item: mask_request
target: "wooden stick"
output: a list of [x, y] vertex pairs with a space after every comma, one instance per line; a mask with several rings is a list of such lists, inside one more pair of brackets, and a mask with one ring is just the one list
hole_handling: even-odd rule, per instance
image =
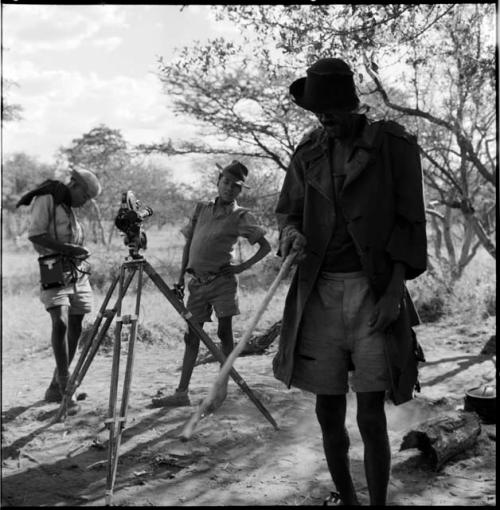
[[276, 277], [266, 294], [260, 306], [254, 315], [248, 328], [244, 336], [237, 344], [227, 358], [222, 367], [206, 398], [201, 403], [190, 419], [186, 424], [180, 437], [182, 441], [187, 441], [191, 436], [197, 424], [206, 413], [208, 409], [214, 410], [213, 404], [218, 401], [221, 403], [225, 396], [225, 389], [229, 373], [237, 357], [241, 353], [249, 339], [256, 325], [265, 311], [279, 284], [286, 274], [294, 260], [296, 253], [292, 252], [287, 256], [280, 269]]

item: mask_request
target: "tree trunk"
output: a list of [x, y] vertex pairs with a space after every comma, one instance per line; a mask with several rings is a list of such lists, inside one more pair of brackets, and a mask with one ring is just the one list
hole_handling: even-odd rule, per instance
[[403, 437], [399, 451], [412, 448], [417, 448], [423, 452], [430, 462], [434, 470], [437, 471], [449, 460], [458, 454], [472, 447], [476, 442], [481, 430], [481, 425], [479, 417], [476, 413], [458, 411], [448, 413], [444, 416], [428, 420], [418, 425], [416, 429], [411, 431]]
[[102, 216], [99, 207], [95, 201], [96, 200], [92, 200], [90, 201], [91, 203], [93, 208], [96, 215], [96, 222], [97, 222], [100, 234], [101, 242], [104, 246], [106, 245], [104, 232], [104, 228], [102, 222]]

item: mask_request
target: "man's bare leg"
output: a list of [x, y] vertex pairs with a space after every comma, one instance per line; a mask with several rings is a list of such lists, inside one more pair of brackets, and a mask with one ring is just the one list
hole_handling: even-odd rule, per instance
[[333, 481], [344, 505], [359, 505], [350, 472], [348, 453], [350, 443], [347, 431], [345, 426], [346, 406], [346, 395], [317, 395], [316, 404], [316, 412], [317, 418], [322, 430], [324, 450], [329, 470]]
[[357, 417], [358, 425], [364, 445], [364, 463], [371, 505], [385, 506], [390, 473], [390, 463], [391, 457], [384, 404], [385, 392], [371, 392], [357, 393], [357, 400], [358, 404]]

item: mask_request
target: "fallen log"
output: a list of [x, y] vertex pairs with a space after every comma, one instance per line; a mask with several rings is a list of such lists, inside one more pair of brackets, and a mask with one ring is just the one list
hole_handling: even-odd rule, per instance
[[424, 421], [404, 436], [400, 447], [400, 451], [413, 448], [419, 449], [427, 458], [434, 470], [438, 471], [450, 459], [472, 447], [476, 442], [481, 430], [481, 423], [477, 414], [472, 412], [455, 411], [439, 417]]
[[[240, 356], [256, 355], [264, 353], [268, 347], [272, 344], [279, 334], [281, 326], [281, 320], [272, 325], [265, 333], [258, 335], [253, 335], [248, 341], [241, 353]], [[217, 361], [211, 353], [204, 353], [198, 357], [195, 366], [215, 362]]]

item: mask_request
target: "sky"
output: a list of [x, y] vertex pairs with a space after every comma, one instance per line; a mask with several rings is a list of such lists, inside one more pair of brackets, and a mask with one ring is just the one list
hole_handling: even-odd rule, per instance
[[[42, 162], [52, 163], [59, 146], [68, 146], [73, 140], [100, 124], [120, 130], [124, 138], [132, 144], [160, 142], [169, 138], [183, 139], [195, 136], [195, 128], [187, 122], [175, 117], [169, 105], [169, 99], [161, 90], [161, 84], [155, 72], [159, 55], [167, 61], [175, 56], [175, 50], [194, 41], [220, 36], [238, 39], [238, 31], [231, 24], [216, 21], [208, 5], [190, 5], [181, 9], [181, 5], [54, 5], [2, 4], [2, 78], [16, 83], [3, 92], [11, 103], [21, 104], [23, 120], [5, 123], [2, 130], [2, 153], [4, 158], [12, 153], [22, 151]], [[190, 163], [176, 161], [174, 171], [181, 180], [190, 173]]]

